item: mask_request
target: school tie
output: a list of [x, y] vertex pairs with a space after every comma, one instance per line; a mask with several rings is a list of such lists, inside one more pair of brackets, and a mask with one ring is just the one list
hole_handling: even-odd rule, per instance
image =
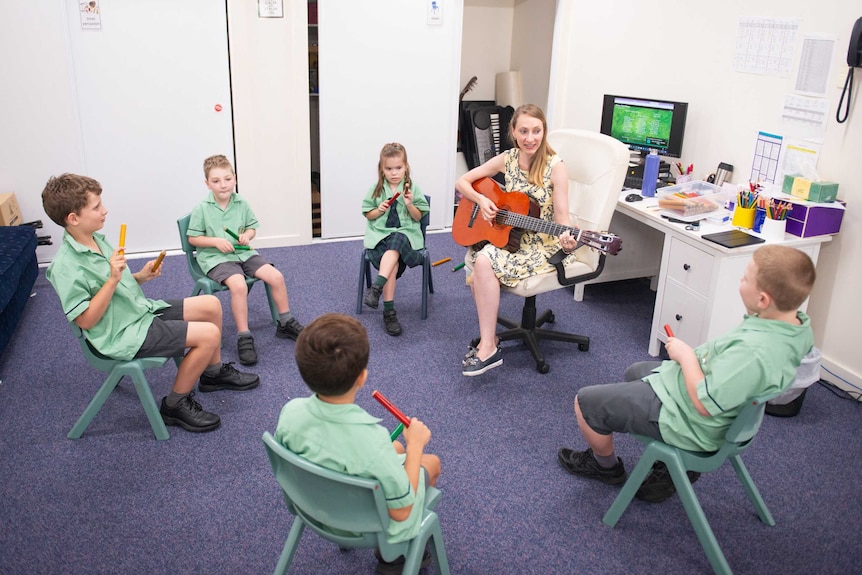
[[400, 228], [400, 219], [397, 211], [397, 207], [394, 202], [390, 206], [387, 216], [386, 225], [389, 228]]

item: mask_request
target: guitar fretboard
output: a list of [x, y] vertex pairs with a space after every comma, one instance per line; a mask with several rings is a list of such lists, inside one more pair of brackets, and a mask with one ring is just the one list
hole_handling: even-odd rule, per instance
[[521, 228], [554, 236], [558, 236], [568, 230], [577, 241], [581, 241], [581, 235], [582, 231], [576, 228], [559, 224], [542, 219], [520, 214], [505, 210], [498, 210], [495, 220], [498, 224], [503, 225]]

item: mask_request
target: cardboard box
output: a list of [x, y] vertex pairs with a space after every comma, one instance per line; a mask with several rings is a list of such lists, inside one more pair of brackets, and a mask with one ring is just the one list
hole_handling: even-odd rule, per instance
[[845, 201], [839, 201], [828, 204], [815, 204], [798, 201], [790, 200], [794, 205], [787, 217], [786, 232], [801, 237], [807, 237], [819, 235], [834, 234], [839, 232], [844, 213]]
[[815, 182], [801, 177], [786, 175], [782, 187], [782, 192], [804, 200], [815, 202], [835, 202], [837, 195], [838, 187], [838, 183], [819, 181]]
[[22, 220], [19, 206], [14, 193], [2, 193], [0, 196], [0, 226], [13, 226], [21, 224]]

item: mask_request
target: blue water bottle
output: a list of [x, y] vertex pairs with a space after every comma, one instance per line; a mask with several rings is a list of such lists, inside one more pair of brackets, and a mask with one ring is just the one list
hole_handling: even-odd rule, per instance
[[660, 160], [659, 156], [656, 150], [653, 150], [646, 156], [643, 174], [642, 196], [647, 197], [654, 197], [656, 189]]

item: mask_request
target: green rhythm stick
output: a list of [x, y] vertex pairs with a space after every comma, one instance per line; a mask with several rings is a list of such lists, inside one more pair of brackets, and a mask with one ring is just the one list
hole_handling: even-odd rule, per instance
[[390, 437], [391, 441], [395, 441], [398, 437], [403, 431], [404, 429], [404, 425], [403, 423], [399, 423], [393, 430], [390, 435]]
[[232, 237], [236, 240], [239, 241], [240, 239], [233, 231], [228, 228], [225, 227], [224, 230], [225, 231]]
[[251, 246], [240, 245], [234, 244], [234, 245], [235, 250], [242, 251], [247, 251], [252, 249]]

